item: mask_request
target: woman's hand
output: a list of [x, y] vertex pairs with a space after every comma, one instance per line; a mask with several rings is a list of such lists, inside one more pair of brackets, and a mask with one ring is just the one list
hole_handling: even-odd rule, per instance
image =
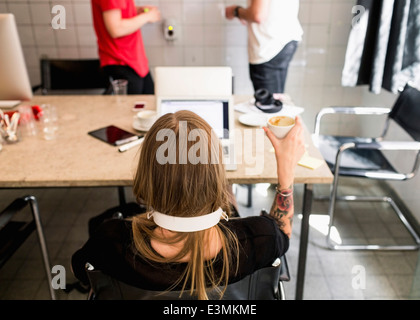
[[279, 228], [290, 238], [292, 234], [292, 225], [294, 213], [293, 187], [294, 175], [294, 171], [297, 164], [305, 152], [302, 123], [299, 117], [296, 116], [295, 125], [283, 139], [278, 139], [268, 128], [264, 127], [266, 133], [274, 148], [277, 163], [278, 185], [272, 207], [270, 211], [270, 216], [274, 218]]
[[295, 167], [304, 154], [305, 150], [302, 124], [300, 118], [296, 116], [295, 125], [290, 131], [285, 138], [279, 139], [266, 127], [263, 128], [272, 144], [274, 148], [277, 164], [277, 169], [279, 188], [281, 189], [290, 188], [293, 184]]

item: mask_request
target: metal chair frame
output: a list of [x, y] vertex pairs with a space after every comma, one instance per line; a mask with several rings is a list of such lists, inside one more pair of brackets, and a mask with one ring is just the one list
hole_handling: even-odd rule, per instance
[[[420, 142], [414, 141], [383, 141], [386, 135], [390, 126], [391, 118], [388, 116], [382, 133], [378, 138], [369, 138], [361, 141], [345, 143], [340, 146], [336, 155], [333, 171], [334, 177], [330, 192], [328, 213], [329, 217], [329, 221], [327, 237], [327, 245], [330, 249], [337, 250], [417, 250], [420, 246], [420, 237], [392, 198], [387, 196], [381, 197], [352, 195], [350, 196], [337, 196], [339, 178], [340, 176], [340, 165], [343, 153], [347, 150], [354, 149], [363, 149], [400, 151], [405, 150], [417, 151], [414, 162], [413, 169], [408, 173], [403, 173], [397, 172], [394, 174], [382, 172], [370, 172], [364, 177], [379, 180], [405, 181], [414, 177], [418, 171], [420, 164]], [[331, 230], [334, 225], [334, 218], [336, 201], [354, 201], [371, 202], [376, 201], [388, 203], [395, 212], [416, 243], [411, 245], [379, 245], [367, 244], [355, 245], [337, 244], [332, 241], [331, 236]], [[315, 145], [319, 145], [320, 138], [321, 122], [322, 118], [327, 114], [354, 115], [389, 115], [391, 112], [391, 108], [345, 107], [331, 107], [327, 108], [323, 108], [316, 116], [315, 126], [313, 138]], [[319, 199], [325, 199], [325, 197], [320, 197]]]
[[[5, 231], [7, 227], [11, 227], [6, 240], [0, 246], [1, 250], [0, 261], [0, 269], [26, 240], [32, 232], [36, 229], [38, 237], [39, 245], [41, 250], [44, 267], [48, 282], [49, 292], [52, 300], [56, 300], [55, 290], [52, 287], [52, 280], [50, 260], [48, 253], [47, 244], [44, 233], [41, 220], [37, 199], [33, 196], [29, 195], [14, 200], [11, 204], [0, 213], [0, 232]], [[26, 223], [22, 222], [17, 231], [12, 226], [13, 222], [16, 226], [17, 222], [12, 221], [12, 218], [20, 211], [24, 209], [28, 204], [31, 209], [33, 220]]]

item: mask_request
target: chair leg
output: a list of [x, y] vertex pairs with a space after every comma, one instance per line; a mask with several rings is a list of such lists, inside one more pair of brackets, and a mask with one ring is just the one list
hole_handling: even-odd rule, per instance
[[[420, 247], [420, 238], [413, 228], [407, 220], [392, 198], [388, 197], [350, 196], [337, 197], [338, 185], [338, 177], [335, 176], [331, 191], [329, 207], [328, 211], [329, 219], [328, 231], [326, 239], [328, 248], [335, 250], [395, 250], [418, 250]], [[390, 204], [400, 220], [413, 238], [416, 244], [410, 245], [344, 245], [335, 244], [331, 238], [331, 231], [334, 225], [334, 215], [336, 203], [337, 200], [342, 201], [383, 202]]]
[[55, 290], [52, 287], [52, 282], [51, 267], [46, 242], [41, 221], [39, 211], [37, 200], [34, 196], [26, 196], [25, 201], [29, 202], [33, 216], [35, 221], [39, 243], [42, 254], [45, 270], [47, 277], [50, 294], [52, 300], [56, 300]]
[[279, 291], [279, 299], [277, 300], [286, 300], [286, 296], [283, 282], [281, 281], [279, 281], [278, 289]]
[[252, 200], [253, 186], [252, 184], [248, 184], [247, 187], [248, 191], [247, 202], [247, 206], [248, 208], [252, 207]]
[[338, 175], [334, 176], [334, 180], [331, 188], [330, 199], [328, 210], [329, 222], [327, 236], [326, 241], [327, 239], [327, 247], [331, 249], [336, 249], [336, 244], [335, 246], [332, 242], [331, 235], [331, 231], [333, 227], [334, 219], [334, 214], [336, 202], [337, 193], [338, 189]]

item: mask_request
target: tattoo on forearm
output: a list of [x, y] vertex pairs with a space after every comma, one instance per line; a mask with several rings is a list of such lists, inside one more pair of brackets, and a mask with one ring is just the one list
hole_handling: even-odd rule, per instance
[[[291, 187], [283, 192], [279, 192], [277, 189], [275, 200], [271, 209], [270, 214], [273, 218], [274, 217], [278, 225], [281, 230], [285, 231], [286, 223], [285, 219], [287, 219], [292, 226], [293, 216], [289, 214], [293, 211], [293, 193]], [[285, 233], [290, 237], [289, 231]]]

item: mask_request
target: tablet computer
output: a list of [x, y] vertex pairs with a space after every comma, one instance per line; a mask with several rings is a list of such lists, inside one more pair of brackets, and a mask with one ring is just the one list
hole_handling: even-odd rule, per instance
[[101, 128], [88, 132], [88, 134], [102, 141], [114, 146], [119, 146], [124, 144], [138, 139], [142, 137], [115, 126], [110, 124], [109, 126]]

